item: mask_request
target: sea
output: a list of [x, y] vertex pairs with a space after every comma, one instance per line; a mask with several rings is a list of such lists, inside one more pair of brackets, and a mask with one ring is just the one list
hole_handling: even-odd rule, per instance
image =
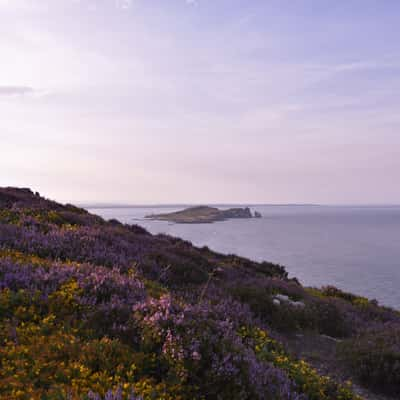
[[[400, 309], [400, 206], [330, 206], [308, 205], [258, 205], [250, 207], [253, 212], [258, 211], [262, 214], [262, 218], [244, 219], [235, 219], [207, 224], [176, 224], [168, 222], [148, 220], [145, 216], [154, 213], [164, 213], [182, 210], [183, 206], [92, 207], [88, 210], [107, 219], [117, 219], [124, 223], [141, 225], [153, 234], [164, 233], [191, 241], [195, 246], [207, 246], [213, 250], [227, 254], [235, 254], [259, 261], [268, 261], [284, 265], [290, 277], [297, 277], [303, 285], [317, 287], [333, 285], [343, 290], [378, 300], [380, 304]], [[229, 208], [229, 205], [217, 205], [222, 209]]]

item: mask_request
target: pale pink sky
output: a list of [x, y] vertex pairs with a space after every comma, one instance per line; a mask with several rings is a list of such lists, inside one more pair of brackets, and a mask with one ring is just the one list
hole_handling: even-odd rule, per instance
[[139, 203], [266, 203], [289, 202], [339, 203], [400, 203], [400, 24], [400, 1], [332, 1], [172, 0], [0, 0], [0, 186], [27, 186], [59, 201]]

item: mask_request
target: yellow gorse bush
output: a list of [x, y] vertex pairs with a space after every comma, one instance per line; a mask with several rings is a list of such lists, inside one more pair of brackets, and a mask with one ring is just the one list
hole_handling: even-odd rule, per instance
[[[122, 389], [123, 398], [127, 398], [134, 391], [146, 400], [179, 400], [182, 389], [178, 384], [172, 388], [148, 378], [138, 376], [138, 366], [133, 362], [135, 355], [131, 348], [123, 344], [119, 340], [106, 337], [98, 339], [88, 339], [80, 328], [68, 325], [62, 318], [78, 307], [76, 297], [81, 291], [76, 281], [72, 280], [63, 285], [49, 296], [48, 307], [44, 316], [39, 292], [34, 298], [23, 290], [16, 292], [6, 289], [0, 291], [0, 312], [4, 317], [7, 310], [13, 317], [0, 319], [0, 358], [1, 362], [0, 375], [0, 399], [36, 400], [51, 399], [85, 399], [90, 390], [103, 396], [111, 389]], [[37, 259], [16, 252], [3, 250], [0, 257], [12, 257], [21, 262], [32, 261]], [[152, 357], [156, 361], [156, 354]], [[38, 259], [38, 264], [43, 260]]]
[[286, 353], [281, 345], [276, 341], [268, 336], [267, 332], [257, 327], [246, 327], [244, 326], [239, 329], [239, 335], [245, 340], [250, 341], [253, 345], [253, 349], [260, 358], [271, 362], [276, 366], [284, 370], [296, 383], [302, 392], [306, 394], [312, 400], [327, 400], [332, 398], [332, 393], [335, 393], [337, 400], [362, 400], [360, 397], [354, 394], [351, 388], [351, 383], [347, 381], [346, 385], [339, 385], [332, 380], [329, 376], [322, 376], [316, 370], [303, 360], [294, 360]]

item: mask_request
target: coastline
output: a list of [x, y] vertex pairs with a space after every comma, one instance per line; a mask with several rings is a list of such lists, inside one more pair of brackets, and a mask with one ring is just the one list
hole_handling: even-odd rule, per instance
[[[142, 227], [104, 219], [72, 205], [62, 205], [29, 192], [16, 189], [0, 189], [0, 303], [0, 308], [5, 305], [0, 333], [2, 342], [6, 344], [2, 356], [13, 368], [1, 370], [0, 377], [6, 384], [0, 388], [0, 394], [10, 395], [17, 386], [21, 393], [34, 382], [28, 373], [33, 368], [28, 362], [20, 364], [18, 356], [34, 361], [43, 386], [31, 386], [36, 396], [43, 396], [50, 390], [66, 391], [74, 384], [75, 366], [79, 365], [80, 382], [74, 389], [79, 396], [97, 393], [128, 398], [131, 392], [148, 400], [152, 396], [188, 399], [213, 398], [216, 389], [226, 399], [259, 399], [281, 396], [316, 397], [322, 394], [326, 400], [359, 400], [357, 388], [346, 383], [349, 378], [367, 386], [374, 382], [375, 390], [390, 392], [397, 389], [394, 370], [374, 377], [393, 380], [383, 385], [357, 374], [369, 361], [361, 351], [367, 345], [369, 354], [395, 354], [397, 344], [388, 341], [385, 353], [380, 353], [382, 340], [393, 339], [400, 328], [400, 312], [379, 305], [374, 301], [342, 291], [334, 287], [305, 288], [295, 279], [290, 279], [283, 266], [267, 262], [258, 262], [234, 255], [225, 255], [169, 235], [152, 235]], [[160, 375], [157, 369], [148, 368], [152, 359], [168, 371]], [[297, 348], [307, 349], [310, 340], [314, 351], [313, 357]], [[56, 375], [47, 375], [45, 364], [51, 362]], [[107, 379], [101, 380], [96, 370], [99, 362]], [[382, 359], [386, 366], [391, 365], [391, 357]], [[370, 397], [372, 392], [363, 389], [370, 400], [383, 397]], [[133, 359], [136, 373], [130, 373]], [[268, 385], [273, 378], [278, 386]], [[228, 369], [224, 360], [232, 360]], [[119, 365], [116, 375], [113, 365]], [[332, 358], [324, 357], [327, 350]], [[371, 331], [371, 318], [375, 322]]]

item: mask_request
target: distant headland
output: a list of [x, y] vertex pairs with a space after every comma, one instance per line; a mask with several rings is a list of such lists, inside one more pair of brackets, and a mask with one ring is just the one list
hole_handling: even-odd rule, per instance
[[232, 208], [224, 210], [221, 210], [215, 207], [203, 206], [196, 206], [194, 207], [190, 207], [180, 211], [169, 213], [147, 215], [145, 218], [156, 220], [166, 221], [178, 223], [211, 223], [219, 221], [223, 221], [228, 219], [239, 218], [243, 219], [250, 218], [261, 218], [261, 214], [256, 211], [253, 215], [249, 207], [241, 208]]

